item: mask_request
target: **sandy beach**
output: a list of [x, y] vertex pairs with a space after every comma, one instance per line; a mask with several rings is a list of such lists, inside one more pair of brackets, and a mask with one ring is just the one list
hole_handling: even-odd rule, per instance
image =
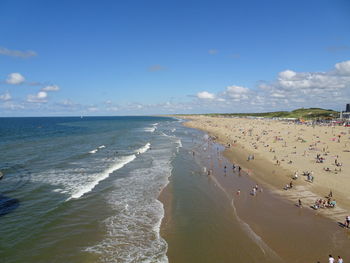
[[[318, 208], [316, 212], [339, 222], [343, 222], [350, 208], [350, 199], [348, 194], [350, 179], [350, 171], [348, 163], [350, 159], [350, 128], [339, 126], [312, 126], [296, 124], [291, 122], [262, 119], [232, 118], [198, 116], [184, 116], [183, 118], [191, 120], [185, 123], [186, 126], [206, 131], [220, 143], [226, 146], [225, 156], [233, 162], [239, 164], [251, 177], [280, 195], [295, 203], [300, 199], [304, 207], [309, 207], [315, 204], [316, 199], [326, 200], [331, 190], [332, 194], [331, 201], [336, 201], [336, 206], [332, 208]], [[293, 188], [284, 191], [285, 186], [292, 181]], [[296, 172], [299, 177], [295, 180], [291, 179]], [[312, 178], [303, 175], [304, 172], [309, 172]], [[249, 155], [253, 156], [254, 160], [248, 160]]]
[[[207, 134], [207, 129], [200, 133], [197, 126], [196, 129], [181, 130], [186, 136], [181, 137], [183, 148], [180, 149], [180, 155], [173, 161], [174, 169], [170, 182], [159, 198], [165, 206], [165, 217], [162, 222], [161, 236], [165, 239], [168, 245], [167, 255], [170, 262], [255, 262], [325, 262], [329, 254], [340, 255], [345, 259], [350, 258], [348, 229], [339, 226], [339, 222], [344, 222], [343, 218], [337, 223], [327, 212], [338, 213], [339, 208], [321, 208], [317, 210], [311, 209], [307, 203], [306, 198], [302, 198], [303, 207], [299, 208], [291, 195], [305, 195], [306, 191], [301, 192], [298, 185], [306, 179], [302, 176], [293, 182], [295, 186], [289, 190], [282, 190], [286, 180], [290, 182], [290, 171], [281, 167], [265, 161], [254, 151], [254, 160], [247, 161], [247, 149], [239, 147], [223, 147], [227, 142], [215, 139]], [[266, 181], [265, 175], [271, 175], [273, 170], [279, 171], [274, 174], [278, 179], [270, 178]], [[253, 187], [258, 187], [256, 194], [252, 194]], [[212, 132], [208, 132], [212, 136], [220, 136]], [[318, 194], [309, 191], [309, 196]], [[185, 125], [196, 123], [191, 121]]]

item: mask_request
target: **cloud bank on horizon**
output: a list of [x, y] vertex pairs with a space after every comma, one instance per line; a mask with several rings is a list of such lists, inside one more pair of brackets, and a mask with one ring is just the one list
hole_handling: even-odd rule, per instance
[[[349, 102], [350, 94], [350, 60], [340, 62], [335, 64], [333, 69], [326, 72], [297, 72], [289, 69], [279, 72], [275, 80], [270, 82], [261, 80], [257, 87], [251, 88], [235, 85], [228, 86], [218, 93], [212, 93], [205, 90], [189, 96], [192, 100], [185, 102], [174, 102], [166, 101], [162, 103], [153, 104], [139, 103], [128, 103], [124, 105], [119, 105], [110, 100], [97, 104], [83, 104], [77, 103], [68, 98], [61, 101], [56, 101], [48, 97], [49, 93], [59, 91], [60, 87], [56, 85], [46, 85], [39, 89], [37, 93], [33, 94], [28, 94], [25, 99], [21, 98], [13, 98], [9, 90], [0, 95], [0, 109], [12, 111], [35, 110], [41, 109], [49, 113], [65, 113], [69, 115], [88, 114], [94, 115], [99, 114], [117, 114], [120, 112], [128, 114], [143, 113], [148, 114], [162, 113], [162, 114], [211, 112], [207, 110], [212, 108], [212, 112], [254, 112], [271, 111], [271, 109], [292, 109], [300, 107], [309, 107], [317, 105], [343, 105]], [[10, 73], [4, 82], [11, 86], [24, 85], [26, 81], [25, 77], [19, 73]], [[44, 85], [39, 83], [36, 85]]]
[[251, 89], [239, 86], [229, 86], [222, 92], [215, 94], [205, 91], [197, 93], [198, 100], [205, 100], [207, 104], [219, 105], [244, 109], [253, 109], [259, 111], [264, 111], [276, 108], [285, 108], [310, 107], [316, 105], [335, 105], [333, 104], [343, 105], [350, 102], [350, 60], [337, 63], [332, 70], [325, 72], [296, 72], [292, 70], [286, 70], [279, 73], [275, 81], [269, 82], [261, 82], [256, 89]]

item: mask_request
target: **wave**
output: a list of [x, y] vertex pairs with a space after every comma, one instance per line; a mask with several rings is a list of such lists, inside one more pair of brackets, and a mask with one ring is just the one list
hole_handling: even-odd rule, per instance
[[100, 149], [106, 148], [106, 146], [104, 145], [102, 145], [97, 148], [88, 152], [91, 154], [94, 154]]
[[152, 145], [148, 142], [147, 144], [137, 150], [136, 151], [137, 154], [141, 154], [146, 152], [146, 151], [150, 149], [150, 145]]
[[177, 146], [181, 148], [182, 146], [183, 148], [181, 140], [179, 139], [175, 142], [179, 145]]
[[84, 195], [84, 194], [89, 192], [101, 181], [109, 177], [110, 174], [119, 169], [123, 167], [128, 163], [132, 162], [136, 157], [136, 155], [131, 155], [122, 157], [114, 164], [105, 170], [97, 176], [95, 180], [85, 185], [77, 191], [71, 195], [72, 196], [65, 201], [67, 201], [71, 199], [75, 199], [79, 198]]
[[162, 263], [160, 262], [168, 263], [168, 259], [166, 255], [168, 245], [164, 239], [160, 236], [160, 229], [161, 223], [164, 217], [164, 205], [157, 199], [160, 193], [169, 182], [169, 178], [172, 170], [171, 159], [173, 150], [167, 142], [162, 149], [158, 147], [152, 153], [154, 160], [151, 167], [142, 167], [130, 171], [127, 177], [118, 178], [114, 184], [115, 189], [105, 196], [107, 202], [115, 214], [105, 219], [104, 222], [107, 229], [107, 234], [104, 239], [97, 244], [86, 248], [85, 251], [92, 253], [98, 256], [101, 262], [142, 262], [146, 263], [155, 262]]
[[160, 132], [160, 135], [167, 137], [174, 138], [178, 138], [174, 135], [169, 135], [163, 132]]
[[144, 128], [144, 131], [153, 133], [156, 129], [155, 125], [154, 127], [148, 127]]

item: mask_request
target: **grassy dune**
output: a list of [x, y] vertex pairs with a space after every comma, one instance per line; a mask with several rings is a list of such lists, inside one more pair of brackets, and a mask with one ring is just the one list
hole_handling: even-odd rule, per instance
[[336, 111], [328, 109], [314, 108], [302, 108], [291, 111], [278, 111], [274, 112], [256, 113], [222, 113], [220, 114], [216, 113], [210, 114], [206, 114], [204, 115], [211, 116], [235, 116], [240, 117], [251, 116], [255, 117], [276, 118], [296, 118], [309, 120], [312, 119], [330, 119], [335, 118], [339, 116], [339, 113]]

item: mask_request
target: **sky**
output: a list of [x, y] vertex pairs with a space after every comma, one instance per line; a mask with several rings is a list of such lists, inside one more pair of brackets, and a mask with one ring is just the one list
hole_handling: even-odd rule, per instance
[[0, 5], [0, 117], [32, 116], [137, 115], [193, 113], [261, 112], [317, 107], [344, 111], [346, 103], [350, 103], [350, 0], [299, 0], [289, 1], [279, 0], [209, 1], [203, 0], [169, 1], [165, 0], [93, 1], [65, 0], [39, 1], [1, 0]]

